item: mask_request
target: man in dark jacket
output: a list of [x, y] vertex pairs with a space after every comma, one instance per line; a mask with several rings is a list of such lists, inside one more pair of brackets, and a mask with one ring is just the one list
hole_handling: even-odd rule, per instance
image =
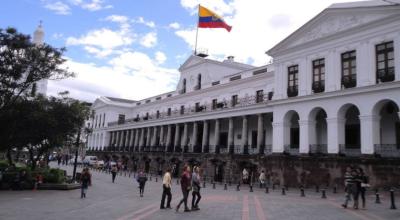
[[143, 197], [144, 190], [145, 184], [147, 180], [147, 178], [146, 173], [145, 175], [143, 171], [140, 171], [139, 175], [138, 173], [137, 182], [139, 183], [140, 197]]
[[180, 182], [182, 191], [183, 197], [176, 208], [177, 213], [178, 212], [181, 204], [184, 203], [185, 208], [184, 210], [185, 212], [189, 212], [190, 210], [187, 205], [187, 201], [189, 193], [191, 189], [191, 179], [190, 168], [189, 166], [185, 166], [181, 178]]

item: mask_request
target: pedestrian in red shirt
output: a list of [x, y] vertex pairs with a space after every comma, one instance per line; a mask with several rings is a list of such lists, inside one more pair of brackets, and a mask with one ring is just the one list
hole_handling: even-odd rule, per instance
[[183, 197], [179, 203], [176, 208], [177, 213], [178, 212], [181, 204], [184, 203], [185, 208], [184, 210], [185, 212], [189, 212], [190, 210], [187, 205], [188, 196], [191, 189], [191, 175], [190, 171], [191, 171], [189, 166], [184, 166], [184, 170], [181, 176], [181, 180], [180, 181]]

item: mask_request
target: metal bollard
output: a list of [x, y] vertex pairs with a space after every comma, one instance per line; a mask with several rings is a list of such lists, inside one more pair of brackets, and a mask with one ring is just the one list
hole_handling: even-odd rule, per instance
[[253, 192], [253, 186], [254, 185], [250, 184], [250, 192]]
[[301, 197], [305, 197], [305, 193], [303, 188], [300, 189], [301, 193]]
[[316, 190], [317, 194], [319, 191], [319, 187], [320, 186], [316, 185]]
[[326, 193], [325, 189], [322, 189], [322, 194], [321, 198], [326, 199], [327, 197], [326, 198]]
[[391, 202], [391, 206], [390, 209], [396, 209], [395, 203], [394, 192], [393, 187], [390, 191]]
[[269, 193], [269, 189], [267, 185], [266, 187], [265, 189], [265, 193], [269, 194], [267, 193]]
[[214, 181], [213, 184], [213, 189], [216, 189], [216, 185]]
[[333, 189], [333, 193], [336, 194], [337, 192], [337, 186], [335, 185]]
[[203, 188], [206, 188], [206, 181], [204, 180], [203, 184]]
[[275, 184], [272, 184], [272, 190], [275, 190]]
[[286, 188], [282, 187], [282, 195], [286, 195], [285, 189]]
[[231, 186], [231, 181], [228, 181], [228, 185]]
[[236, 191], [240, 191], [240, 182], [237, 184]]
[[380, 198], [380, 196], [378, 192], [375, 193], [376, 197], [375, 203], [378, 204], [380, 204], [381, 203]]
[[224, 190], [227, 190], [227, 183], [225, 183], [224, 186]]
[[125, 170], [124, 175], [125, 178], [127, 173], [127, 172]]
[[155, 182], [158, 182], [158, 178], [156, 176]]
[[152, 181], [152, 176], [150, 174], [150, 181]]

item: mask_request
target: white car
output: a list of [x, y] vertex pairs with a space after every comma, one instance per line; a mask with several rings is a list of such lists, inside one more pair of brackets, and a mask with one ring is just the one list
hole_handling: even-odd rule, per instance
[[96, 156], [85, 156], [84, 160], [83, 161], [84, 164], [90, 166], [95, 166], [98, 160]]
[[[77, 164], [82, 164], [83, 162], [81, 157], [79, 155], [77, 159]], [[72, 166], [75, 162], [75, 157], [69, 160], [69, 164], [72, 164]]]
[[102, 160], [97, 160], [96, 165], [95, 163], [96, 168], [103, 168], [104, 166], [104, 161]]

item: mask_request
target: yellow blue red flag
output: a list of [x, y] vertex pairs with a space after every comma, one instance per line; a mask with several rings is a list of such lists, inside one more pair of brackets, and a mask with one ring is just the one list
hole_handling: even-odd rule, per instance
[[218, 15], [212, 11], [200, 5], [199, 6], [199, 18], [198, 27], [201, 28], [225, 28], [229, 33], [231, 30], [232, 26], [230, 26], [226, 23], [225, 22], [222, 17]]

